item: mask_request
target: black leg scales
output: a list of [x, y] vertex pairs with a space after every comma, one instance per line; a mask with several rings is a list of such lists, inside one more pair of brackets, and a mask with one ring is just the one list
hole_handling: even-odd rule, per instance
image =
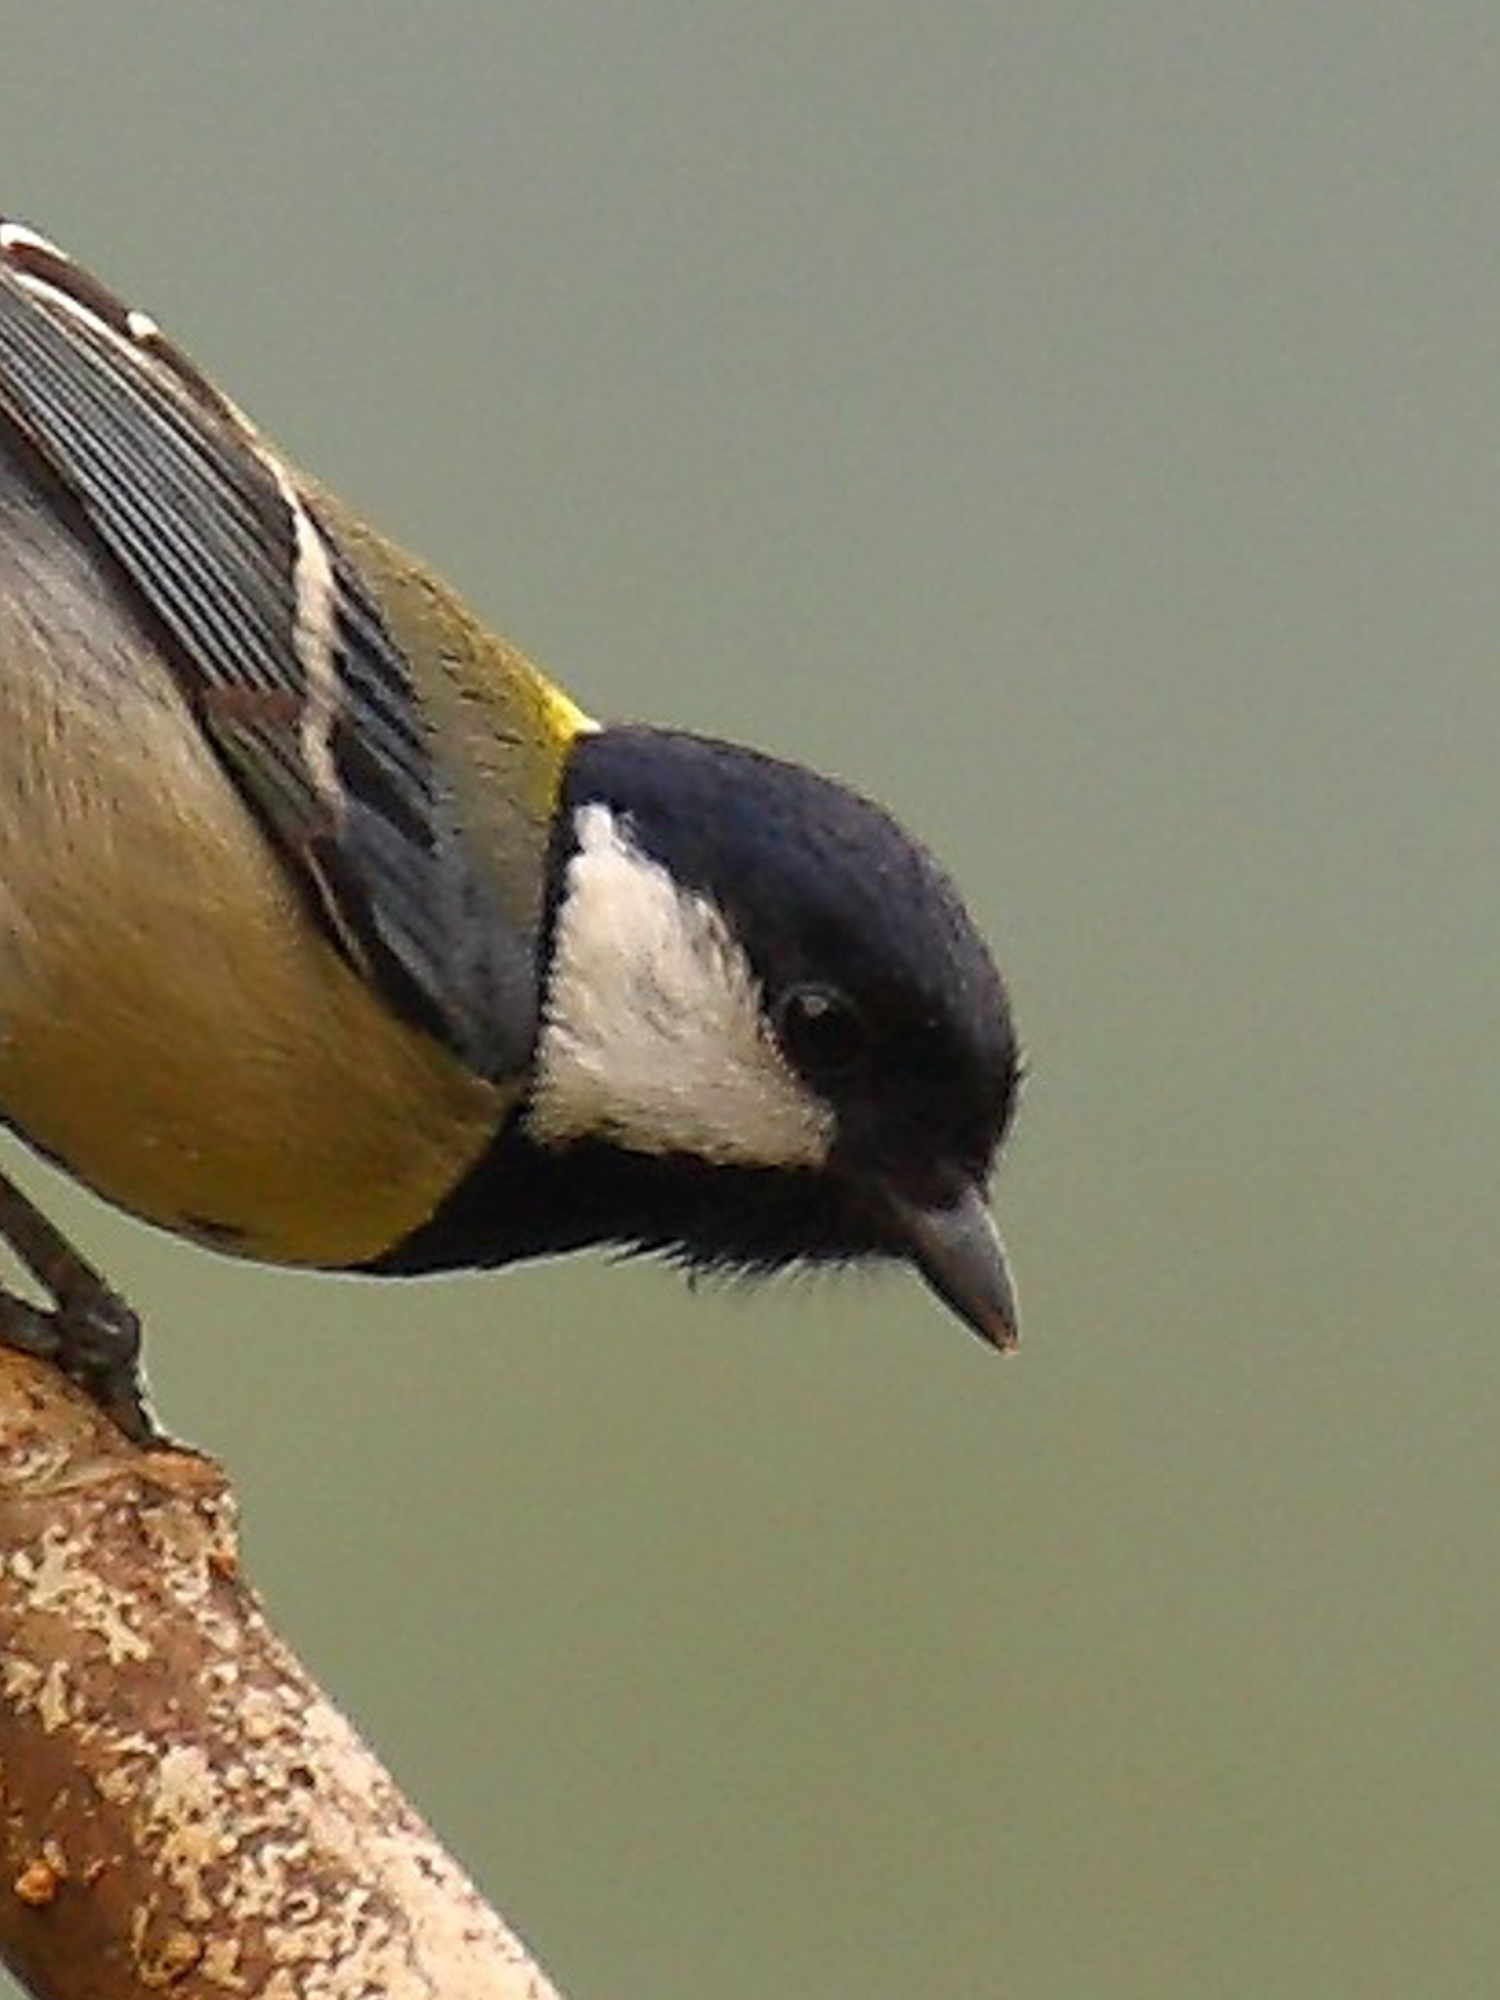
[[139, 1367], [141, 1336], [137, 1316], [13, 1183], [0, 1174], [0, 1236], [54, 1302], [50, 1312], [0, 1289], [0, 1344], [54, 1363], [86, 1392], [130, 1440], [146, 1446], [167, 1442], [149, 1414]]

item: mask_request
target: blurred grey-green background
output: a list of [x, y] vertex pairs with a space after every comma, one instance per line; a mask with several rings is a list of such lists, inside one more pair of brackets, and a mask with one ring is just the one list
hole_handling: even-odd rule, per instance
[[1477, 0], [1238, 5], [1169, 0], [744, 1], [470, 0], [2, 0], [0, 197], [154, 312], [297, 456], [430, 556], [591, 706], [730, 733], [833, 770], [885, 798], [927, 836], [965, 886], [1010, 975], [1034, 1076], [999, 1198], [1026, 1305], [1022, 1357], [997, 1366], [901, 1277], [692, 1296], [664, 1272], [581, 1261], [480, 1281], [384, 1290], [215, 1263], [66, 1194], [57, 1206], [151, 1318], [153, 1378], [168, 1420], [223, 1455], [242, 1491], [250, 1567], [278, 1620], [575, 2000], [909, 2000], [1280, 2000], [1491, 1995], [1500, 1983], [1500, 1420], [1497, 1013], [1500, 22]]

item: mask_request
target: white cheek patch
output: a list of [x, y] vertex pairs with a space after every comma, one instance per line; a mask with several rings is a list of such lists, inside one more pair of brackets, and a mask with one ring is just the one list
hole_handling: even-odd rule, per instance
[[576, 814], [578, 850], [570, 862], [555, 931], [528, 1129], [544, 1145], [597, 1136], [637, 1152], [683, 1152], [715, 1163], [815, 1168], [825, 1163], [834, 1128], [834, 1114], [800, 1080], [783, 1059], [762, 1017], [759, 988], [748, 961], [715, 908], [639, 850], [609, 808], [591, 803]]

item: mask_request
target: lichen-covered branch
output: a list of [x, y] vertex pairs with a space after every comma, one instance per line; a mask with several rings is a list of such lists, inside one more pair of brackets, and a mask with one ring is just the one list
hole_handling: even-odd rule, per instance
[[217, 1467], [187, 1452], [137, 1450], [47, 1367], [0, 1351], [0, 1957], [44, 2000], [134, 2000], [164, 1992], [190, 2000], [560, 2000], [515, 1934], [483, 1901], [353, 1731], [272, 1633], [238, 1567], [232, 1498]]

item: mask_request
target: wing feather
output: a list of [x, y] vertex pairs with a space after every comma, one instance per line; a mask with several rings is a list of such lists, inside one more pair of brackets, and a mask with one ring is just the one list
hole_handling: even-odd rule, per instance
[[0, 224], [0, 430], [11, 424], [76, 498], [89, 525], [169, 642], [162, 651], [230, 778], [250, 805], [333, 942], [394, 1008], [439, 1037], [477, 1071], [495, 1077], [518, 1072], [530, 1052], [533, 947], [507, 924], [465, 847], [408, 662], [386, 625], [378, 600], [289, 464], [146, 316], [128, 309], [42, 239], [17, 224]]

